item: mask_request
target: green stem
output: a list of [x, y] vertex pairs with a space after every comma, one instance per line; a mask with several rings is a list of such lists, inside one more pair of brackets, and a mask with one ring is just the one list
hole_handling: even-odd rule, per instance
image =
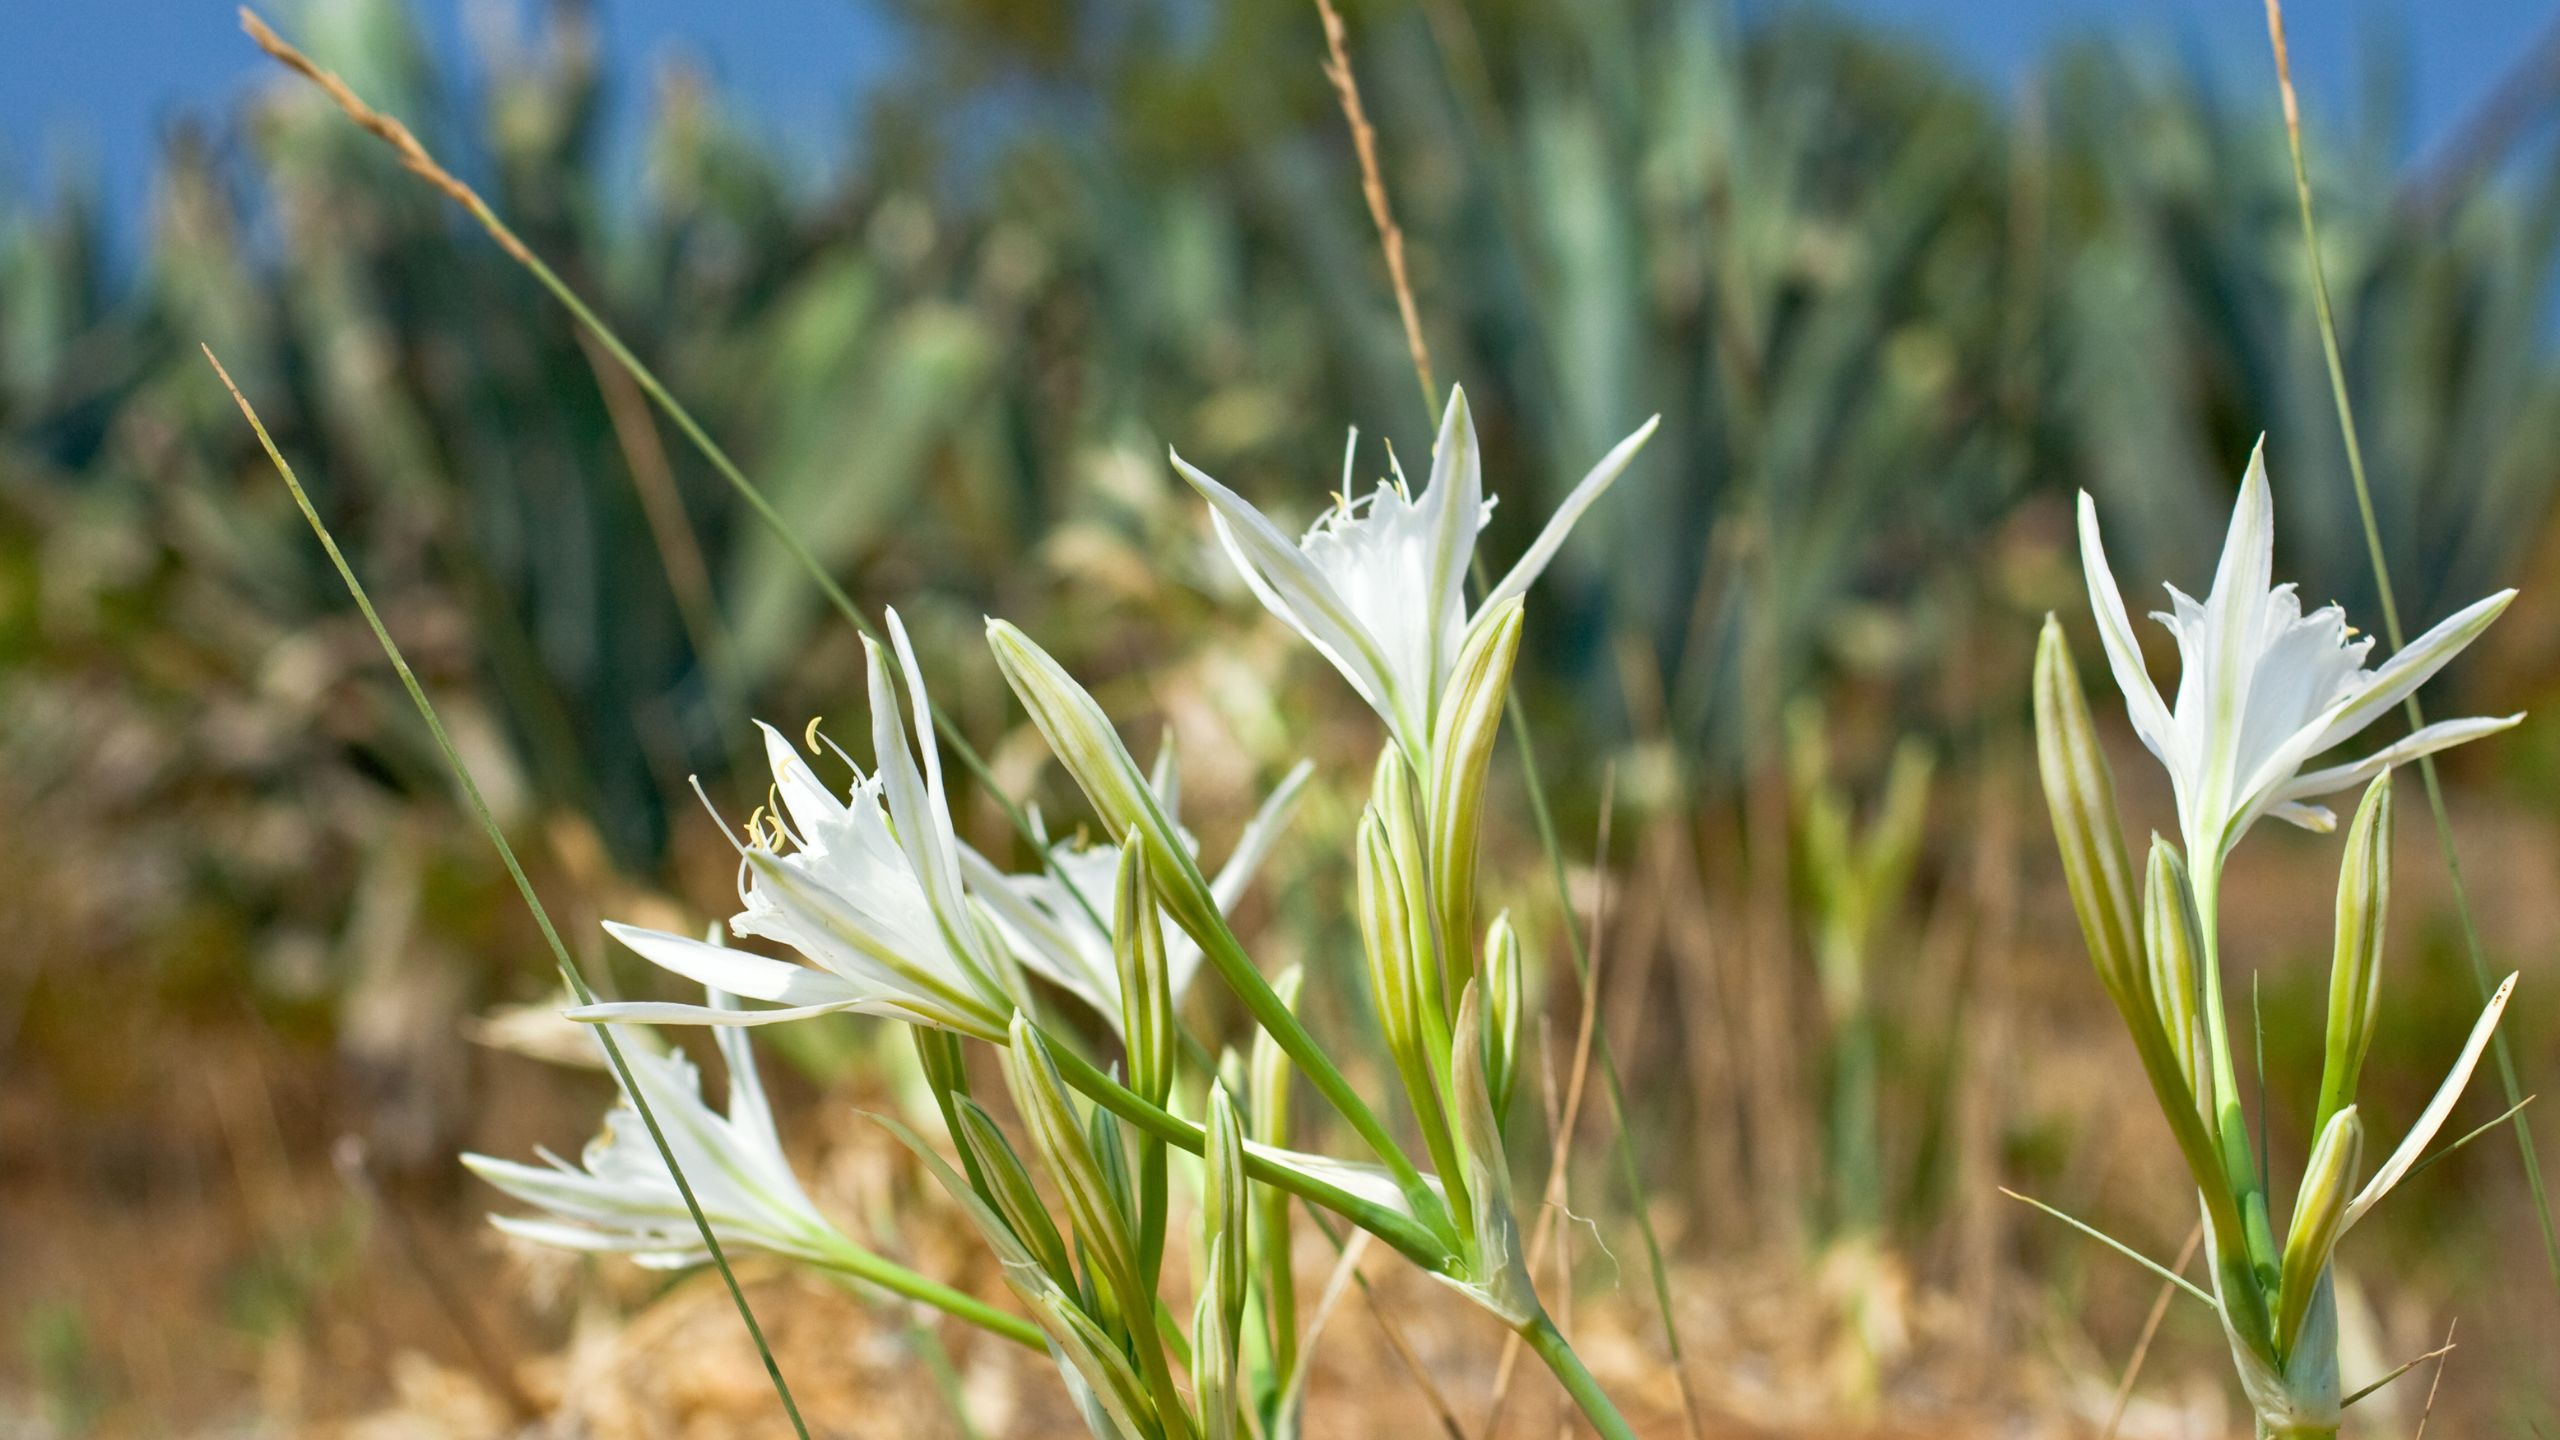
[[1549, 1368], [1597, 1432], [1608, 1440], [1634, 1440], [1635, 1434], [1548, 1315], [1542, 1311], [1520, 1331], [1528, 1346]]
[[[1248, 1145], [1244, 1163], [1248, 1176], [1346, 1217], [1431, 1273], [1451, 1273], [1460, 1262], [1444, 1238], [1411, 1215], [1355, 1194], [1262, 1155]], [[1206, 1140], [1203, 1128], [1155, 1105], [1071, 1051], [1059, 1046], [1051, 1051], [1065, 1082], [1144, 1133], [1197, 1156], [1204, 1152]]]
[[2203, 951], [2204, 999], [2216, 1091], [2215, 1115], [2218, 1158], [2240, 1225], [2240, 1256], [2227, 1252], [2228, 1238], [2218, 1235], [2210, 1262], [2222, 1279], [2219, 1287], [2232, 1329], [2269, 1363], [2277, 1363], [2270, 1297], [2281, 1282], [2280, 1252], [2273, 1237], [2268, 1201], [2253, 1154], [2238, 1090], [2222, 996], [2218, 927], [2219, 859], [2191, 874]]
[[821, 1265], [869, 1285], [930, 1306], [995, 1335], [1036, 1351], [1046, 1349], [1046, 1338], [1036, 1325], [967, 1293], [927, 1277], [836, 1237], [830, 1237]]
[[[1434, 1244], [1445, 1252], [1447, 1237], [1456, 1234], [1456, 1222], [1446, 1206], [1373, 1112], [1263, 976], [1220, 917], [1214, 917], [1205, 936], [1193, 934], [1202, 944], [1204, 956], [1259, 1024], [1386, 1167], [1417, 1218], [1430, 1229], [1447, 1231]], [[1176, 856], [1176, 863], [1190, 863], [1187, 856]], [[1197, 1143], [1185, 1146], [1197, 1153]]]

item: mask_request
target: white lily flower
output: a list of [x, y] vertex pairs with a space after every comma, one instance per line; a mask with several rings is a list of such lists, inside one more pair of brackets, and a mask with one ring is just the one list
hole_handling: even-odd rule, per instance
[[2336, 605], [2304, 615], [2292, 584], [2270, 585], [2274, 515], [2261, 444], [2249, 462], [2211, 590], [2201, 603], [2170, 586], [2173, 611], [2153, 615], [2173, 632], [2181, 658], [2175, 708], [2165, 704], [2150, 678], [2105, 555], [2093, 500], [2084, 492], [2079, 498], [2078, 527], [2087, 586], [2109, 662], [2138, 735], [2170, 773], [2188, 857], [2205, 884], [2251, 824], [2268, 813], [2313, 830], [2331, 830], [2335, 816], [2312, 800], [2362, 785], [2388, 767], [2516, 724], [2522, 715], [2432, 723], [2363, 759], [2304, 773], [2307, 760], [2363, 731], [2478, 637], [2514, 597], [2511, 588], [2466, 606], [2370, 671], [2363, 666], [2373, 637], [2356, 637]]
[[[1295, 544], [1256, 507], [1175, 454], [1173, 464], [1209, 502], [1218, 537], [1257, 598], [1321, 652], [1385, 721], [1413, 758], [1427, 755], [1438, 700], [1472, 622], [1463, 594], [1474, 549], [1494, 502], [1483, 494], [1481, 457], [1464, 391], [1453, 389], [1438, 435], [1429, 482], [1419, 497], [1412, 495], [1400, 467], [1367, 496], [1351, 498], [1351, 447], [1346, 448], [1342, 490], [1336, 503]], [[1554, 556], [1580, 515], [1615, 481], [1658, 425], [1658, 415], [1613, 448], [1570, 493], [1534, 543], [1479, 604], [1477, 617], [1527, 590]]]
[[[625, 1031], [624, 1058], [716, 1237], [727, 1247], [748, 1247], [824, 1263], [853, 1247], [818, 1211], [789, 1168], [745, 1032], [725, 1027], [716, 1034], [729, 1075], [728, 1113], [721, 1115], [704, 1102], [695, 1068], [681, 1053], [661, 1052], [644, 1030]], [[624, 1092], [574, 1166], [545, 1150], [541, 1166], [466, 1153], [461, 1162], [488, 1183], [546, 1213], [535, 1217], [490, 1216], [501, 1231], [543, 1244], [585, 1252], [626, 1253], [644, 1267], [672, 1270], [708, 1260], [697, 1226], [628, 1092]], [[714, 989], [710, 1008], [729, 1008], [736, 1002]]]
[[734, 932], [779, 941], [812, 963], [805, 967], [661, 932], [607, 922], [606, 931], [653, 963], [716, 989], [780, 1007], [750, 1010], [645, 1002], [594, 1004], [567, 1013], [579, 1020], [750, 1026], [838, 1011], [878, 1014], [998, 1041], [1018, 1003], [1010, 961], [992, 924], [964, 893], [956, 835], [950, 822], [926, 692], [904, 628], [893, 610], [886, 617], [923, 754], [918, 766], [886, 656], [866, 640], [876, 772], [856, 777], [847, 798], [839, 801], [785, 737], [761, 722], [781, 809], [767, 820], [760, 816], [742, 853], [742, 910], [731, 923]]
[[[1048, 845], [1049, 867], [1037, 872], [1009, 875], [966, 844], [959, 850], [963, 877], [971, 893], [984, 904], [1023, 965], [1071, 992], [1117, 1027], [1123, 1014], [1111, 916], [1120, 850], [1115, 844], [1062, 841]], [[1313, 765], [1303, 760], [1287, 772], [1241, 832], [1227, 861], [1210, 883], [1210, 892], [1221, 913], [1230, 913], [1291, 818]], [[1203, 957], [1196, 941], [1178, 927], [1169, 927], [1165, 939], [1169, 988], [1178, 1002], [1199, 973]], [[1197, 855], [1197, 841], [1178, 825], [1180, 787], [1169, 739], [1151, 775], [1151, 786], [1164, 813], [1177, 821], [1177, 836]]]

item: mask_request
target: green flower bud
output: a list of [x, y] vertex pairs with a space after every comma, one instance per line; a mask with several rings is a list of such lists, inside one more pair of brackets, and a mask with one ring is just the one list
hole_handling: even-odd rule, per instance
[[[1294, 1373], [1297, 1350], [1293, 1235], [1289, 1215], [1290, 1195], [1276, 1186], [1262, 1185], [1251, 1188], [1252, 1245], [1262, 1278], [1263, 1301], [1273, 1372], [1284, 1377]], [[1255, 1033], [1248, 1065], [1247, 1097], [1251, 1113], [1251, 1139], [1272, 1150], [1289, 1149], [1293, 1070], [1284, 1051], [1267, 1032]], [[1294, 1013], [1304, 987], [1304, 970], [1293, 965], [1274, 981], [1275, 992]]]
[[2361, 1156], [2362, 1128], [2356, 1107], [2350, 1104], [2336, 1113], [2319, 1134], [2304, 1176], [2283, 1251], [2275, 1338], [2278, 1356], [2290, 1357], [2312, 1306], [2318, 1283], [2326, 1273], [2353, 1198]]
[[1071, 1285], [1076, 1282], [1066, 1246], [1024, 1164], [992, 1117], [972, 1100], [959, 1099], [955, 1106], [957, 1122], [952, 1133], [974, 1176], [982, 1177], [978, 1192], [991, 1203], [1021, 1242], [1060, 1285]]
[[1143, 1325], [1154, 1307], [1139, 1278], [1136, 1245], [1125, 1208], [1126, 1181], [1115, 1186], [1067, 1090], [1047, 1040], [1025, 1017], [1018, 1014], [1011, 1023], [1011, 1043], [1003, 1056], [1008, 1083], [1033, 1145], [1063, 1194], [1079, 1247], [1089, 1256], [1123, 1315]]
[[2207, 1209], [2216, 1243], [2240, 1254], [2246, 1231], [2240, 1207], [2181, 1061], [2153, 1002], [2132, 883], [2110, 774], [2060, 622], [2048, 615], [2040, 637], [2034, 668], [2034, 707], [2040, 777], [2052, 818], [2067, 884], [2095, 969], [2125, 1024]]
[[1450, 1064], [1451, 1106], [1469, 1205], [1469, 1280], [1462, 1288], [1516, 1329], [1528, 1326], [1542, 1311], [1527, 1273], [1512, 1195], [1507, 1156], [1499, 1122], [1493, 1113], [1486, 1069], [1479, 987], [1471, 983], [1462, 994]]
[[1224, 1084], [1211, 1087], [1205, 1126], [1204, 1165], [1206, 1177], [1201, 1217], [1205, 1243], [1213, 1260], [1205, 1290], [1216, 1297], [1226, 1335], [1239, 1335], [1250, 1275], [1247, 1241], [1252, 1188], [1245, 1167], [1245, 1139], [1240, 1117]]
[[2387, 770], [2373, 781], [2359, 806], [2347, 836], [2336, 901], [2336, 937], [2330, 986], [2324, 1064], [2315, 1124], [2324, 1131], [2331, 1117], [2353, 1103], [2359, 1074], [2375, 1032], [2391, 874], [2390, 846], [2393, 828], [2392, 776]]
[[1130, 1088], [1160, 1108], [1164, 1106], [1173, 1084], [1177, 1042], [1175, 1013], [1167, 952], [1146, 845], [1138, 832], [1131, 831], [1123, 845], [1116, 883], [1112, 936], [1121, 992], [1123, 1031], [1130, 1069]]
[[1510, 691], [1510, 680], [1523, 629], [1523, 603], [1516, 595], [1486, 608], [1469, 628], [1437, 708], [1429, 765], [1429, 855], [1439, 933], [1452, 949], [1450, 987], [1462, 985], [1473, 969], [1465, 948], [1474, 931], [1474, 892], [1486, 777]]
[[1525, 1020], [1525, 984], [1520, 943], [1506, 911], [1499, 913], [1486, 934], [1484, 967], [1487, 1081], [1493, 1112], [1498, 1121], [1508, 1113], [1518, 1071]]
[[[1237, 1381], [1238, 1335], [1213, 1291], [1203, 1291], [1196, 1303], [1192, 1338], [1191, 1370], [1201, 1440], [1237, 1440], [1239, 1401]], [[1209, 1258], [1211, 1273], [1218, 1273], [1233, 1247], [1223, 1235], [1211, 1238]]]
[[2084, 692], [2058, 622], [2048, 615], [2038, 648], [2034, 672], [2034, 701], [2040, 774], [2056, 833], [2068, 888], [2098, 975], [2120, 1007], [2139, 991], [2136, 907], [2110, 771], [2097, 738]]
[[2206, 1036], [2201, 994], [2203, 947], [2187, 871], [2173, 844], [2155, 835], [2148, 862], [2143, 916], [2145, 968], [2144, 983], [2150, 1009], [2178, 1063], [2193, 1107], [2209, 1125], [2213, 1109], [2211, 1069], [2206, 1060]]
[[1148, 777], [1135, 763], [1097, 702], [1050, 656], [1009, 623], [990, 618], [987, 637], [1001, 671], [1060, 761], [1113, 835], [1141, 834], [1150, 850], [1151, 874], [1166, 911], [1214, 957], [1225, 923], [1208, 884], [1159, 803]]

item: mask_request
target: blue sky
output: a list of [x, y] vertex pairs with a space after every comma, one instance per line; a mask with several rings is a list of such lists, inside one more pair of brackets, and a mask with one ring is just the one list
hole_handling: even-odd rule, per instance
[[[63, 164], [103, 166], [111, 209], [128, 223], [144, 203], [152, 152], [167, 123], [184, 114], [214, 115], [264, 71], [236, 27], [231, 0], [60, 0], [13, 6], [0, 52], [0, 187], [45, 189]], [[621, 103], [633, 105], [655, 62], [674, 53], [704, 60], [732, 93], [747, 96], [759, 123], [816, 163], [837, 152], [845, 131], [846, 95], [899, 63], [897, 28], [871, 0], [751, 0], [725, 6], [688, 0], [593, 0], [611, 73], [626, 80]], [[2420, 155], [2444, 137], [2560, 13], [2560, 0], [2296, 0], [2290, 20], [2296, 63], [2315, 114], [2350, 102], [2365, 61], [2381, 49], [2406, 66], [2411, 149]], [[2237, 90], [2266, 84], [2269, 62], [2258, 0], [1833, 0], [1832, 8], [1867, 16], [1934, 46], [1998, 84], [2010, 83], [2062, 39], [2111, 33], [2205, 59]], [[465, 30], [475, 18], [527, 9], [527, 0], [412, 0], [439, 51], [450, 58], [470, 53]], [[1758, 14], [1796, 0], [1743, 0]]]

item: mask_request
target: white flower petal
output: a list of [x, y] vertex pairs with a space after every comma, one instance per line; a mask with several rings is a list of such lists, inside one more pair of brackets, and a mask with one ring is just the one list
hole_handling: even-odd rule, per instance
[[2340, 1234], [2344, 1235], [2413, 1168], [2458, 1101], [2491, 1038], [2519, 978], [2512, 972], [2502, 983], [2481, 1014], [2448, 1076], [2399, 1146], [2350, 1204]]
[[1285, 774], [1238, 836], [1229, 857], [1211, 884], [1212, 897], [1222, 912], [1230, 912], [1273, 845], [1291, 821], [1305, 785], [1314, 770], [1312, 761], [1302, 759]]
[[768, 764], [783, 807], [783, 817], [803, 843], [823, 849], [846, 817], [847, 804], [827, 790], [809, 763], [776, 728], [758, 719], [755, 723], [765, 741]]
[[737, 996], [795, 1006], [839, 1004], [860, 997], [860, 992], [842, 977], [820, 970], [670, 934], [608, 921], [602, 926], [608, 934], [650, 962], [705, 986]]
[[956, 848], [941, 789], [938, 755], [920, 675], [894, 609], [886, 617], [904, 679], [914, 703], [925, 762], [921, 771], [909, 743], [907, 723], [886, 654], [865, 637], [866, 667], [872, 716], [875, 766], [895, 832], [934, 919], [943, 946], [955, 960], [973, 961], [971, 936], [956, 857]]
[[1254, 506], [1176, 454], [1171, 457], [1176, 467], [1211, 505], [1214, 528], [1245, 581], [1265, 606], [1293, 627], [1323, 654], [1381, 715], [1392, 715], [1395, 697], [1389, 669], [1378, 642], [1317, 567]]
[[2473, 603], [2434, 627], [2389, 658], [2354, 696], [2330, 716], [2305, 755], [2316, 754], [2353, 736], [2424, 683], [2478, 637], [2510, 603], [2517, 592], [2509, 588]]
[[847, 1011], [886, 1015], [918, 1023], [938, 1023], [897, 1002], [875, 997], [774, 1009], [728, 1009], [671, 1002], [608, 1002], [572, 1007], [561, 1012], [568, 1018], [582, 1023], [689, 1024], [712, 1026], [750, 1026], [782, 1022]]
[[1480, 603], [1479, 610], [1487, 609], [1506, 598], [1525, 593], [1551, 561], [1579, 518], [1618, 478], [1659, 427], [1660, 417], [1656, 414], [1604, 456], [1572, 490], [1530, 546]]
[[2335, 832], [2336, 816], [2328, 807], [2281, 800], [2269, 807], [2268, 813], [2274, 817], [2315, 833], [2325, 834]]
[[2173, 730], [2169, 712], [2147, 671], [2121, 595], [2106, 557], [2092, 497], [2084, 490], [2078, 499], [2078, 529], [2084, 576], [2104, 650], [2138, 737], [2155, 756], [2174, 769], [2179, 762], [2172, 752]]
[[1465, 618], [1465, 584], [1484, 514], [1481, 455], [1471, 414], [1462, 387], [1453, 387], [1435, 443], [1432, 472], [1419, 509], [1429, 541], [1427, 556], [1430, 653], [1426, 675], [1409, 677], [1413, 683], [1429, 686], [1435, 695], [1439, 670], [1451, 662]]
[[2503, 731], [2522, 722], [2522, 712], [2502, 717], [2478, 717], [2434, 722], [2395, 743], [2360, 760], [2298, 775], [2278, 789], [2279, 804], [2361, 787], [2384, 770], [2483, 736]]

